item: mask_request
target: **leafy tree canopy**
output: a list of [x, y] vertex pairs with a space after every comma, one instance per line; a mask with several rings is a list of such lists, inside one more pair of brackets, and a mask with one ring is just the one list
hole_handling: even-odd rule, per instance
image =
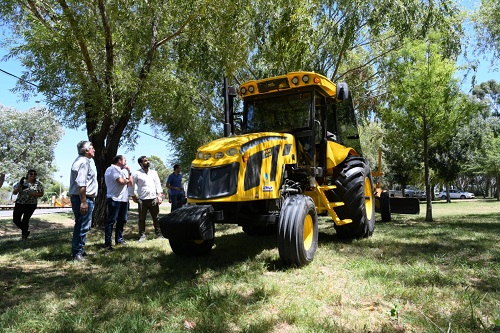
[[500, 84], [493, 80], [489, 80], [478, 85], [473, 88], [472, 94], [479, 99], [483, 101], [488, 105], [491, 112], [491, 115], [495, 116], [500, 117]]
[[475, 13], [474, 18], [476, 34], [478, 39], [478, 47], [480, 51], [484, 53], [491, 52], [493, 53], [493, 62], [500, 57], [500, 1], [496, 0], [481, 0], [479, 7]]
[[441, 42], [440, 34], [431, 34], [426, 40], [414, 40], [408, 41], [405, 47], [399, 52], [390, 57], [389, 66], [395, 70], [391, 72], [390, 91], [387, 100], [387, 106], [381, 108], [381, 116], [389, 136], [397, 139], [388, 141], [390, 151], [399, 149], [408, 152], [414, 152], [420, 157], [418, 161], [424, 165], [424, 174], [427, 196], [427, 204], [426, 221], [432, 221], [432, 208], [430, 200], [430, 150], [440, 142], [449, 138], [450, 134], [456, 132], [459, 125], [465, 122], [471, 111], [463, 106], [457, 80], [453, 76], [457, 69], [454, 61], [446, 57]]
[[[174, 144], [180, 151], [183, 165], [191, 161], [198, 146], [220, 135], [223, 119], [221, 93], [222, 76], [229, 76], [230, 84], [237, 85], [243, 82], [300, 70], [314, 71], [325, 75], [335, 81], [347, 81], [354, 93], [358, 110], [363, 118], [378, 105], [386, 91], [386, 70], [379, 65], [388, 54], [402, 47], [405, 37], [426, 36], [431, 26], [443, 31], [443, 42], [449, 55], [457, 55], [460, 50], [461, 29], [459, 13], [455, 1], [409, 1], [403, 6], [397, 6], [391, 1], [331, 1], [327, 0], [302, 2], [283, 0], [271, 2], [259, 0], [248, 3], [233, 2], [224, 5], [225, 11], [216, 10], [221, 4], [211, 3], [197, 25], [189, 28], [200, 32], [181, 35], [175, 42], [176, 53], [184, 55], [179, 60], [176, 74], [185, 85], [187, 94], [178, 94], [153, 108], [162, 112], [154, 113], [154, 118], [161, 127], [171, 133]], [[185, 131], [188, 123], [191, 131]], [[191, 133], [199, 133], [194, 139]]]
[[53, 164], [54, 158], [54, 150], [63, 133], [62, 127], [53, 113], [46, 109], [42, 108], [32, 108], [24, 112], [11, 108], [0, 105], [0, 188], [5, 180], [11, 184], [25, 175], [28, 169], [36, 169], [39, 178], [46, 181], [52, 180], [52, 173], [56, 170]]
[[[19, 93], [35, 89], [26, 82], [36, 82], [38, 92], [43, 94], [49, 107], [56, 112], [66, 126], [76, 129], [85, 124], [88, 137], [96, 149], [95, 163], [100, 186], [104, 189], [103, 175], [120, 145], [134, 143], [137, 137], [137, 126], [141, 121], [152, 122], [169, 133], [180, 156], [179, 161], [186, 165], [191, 161], [199, 145], [220, 134], [222, 119], [220, 92], [223, 76], [229, 77], [232, 84], [295, 70], [313, 70], [337, 80], [346, 80], [360, 100], [366, 101], [360, 109], [368, 109], [377, 103], [384, 71], [380, 71], [380, 59], [401, 46], [405, 37], [424, 37], [431, 26], [443, 32], [443, 41], [449, 54], [458, 54], [461, 29], [456, 3], [452, 0], [408, 1], [403, 5], [395, 5], [393, 1], [344, 1], [318, 0], [303, 2], [280, 0], [270, 2], [266, 0], [238, 1], [228, 0], [144, 1], [124, 0], [119, 2], [59, 0], [34, 1], [28, 0], [5, 0], [0, 8], [0, 18], [11, 27], [14, 38], [3, 41], [6, 48], [13, 44], [9, 57], [18, 57], [27, 70], [18, 88]], [[104, 201], [104, 191], [99, 191], [98, 202]], [[98, 211], [98, 219], [105, 215]]]

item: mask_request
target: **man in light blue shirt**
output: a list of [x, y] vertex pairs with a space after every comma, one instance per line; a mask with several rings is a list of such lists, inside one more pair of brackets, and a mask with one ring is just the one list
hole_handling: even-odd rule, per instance
[[95, 173], [90, 164], [90, 160], [94, 157], [95, 151], [91, 142], [87, 141], [80, 141], [77, 145], [77, 150], [79, 155], [73, 163], [70, 176], [70, 192], [72, 208], [75, 218], [75, 223], [72, 240], [72, 254], [73, 260], [80, 261], [86, 261], [84, 247], [87, 233], [90, 229], [92, 221], [92, 214], [94, 207], [95, 196], [97, 196], [98, 186]]

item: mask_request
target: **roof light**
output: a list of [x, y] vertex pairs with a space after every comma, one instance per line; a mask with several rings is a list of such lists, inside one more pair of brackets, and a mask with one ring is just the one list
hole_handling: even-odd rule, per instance
[[308, 83], [309, 81], [309, 76], [308, 75], [304, 75], [302, 78], [302, 80], [304, 83]]
[[203, 159], [206, 160], [210, 159], [211, 157], [211, 153], [206, 153], [203, 155]]
[[248, 89], [249, 92], [252, 93], [254, 92], [254, 87], [253, 86], [249, 86]]
[[298, 85], [299, 84], [299, 80], [298, 77], [293, 77], [292, 80], [291, 80], [294, 85]]
[[220, 158], [224, 157], [224, 153], [222, 152], [218, 152], [214, 154], [214, 158], [216, 159], [220, 159]]

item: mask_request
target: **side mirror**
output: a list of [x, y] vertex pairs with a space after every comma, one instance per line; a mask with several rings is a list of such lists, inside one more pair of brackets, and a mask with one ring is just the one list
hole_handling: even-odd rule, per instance
[[343, 82], [341, 82], [336, 85], [336, 99], [340, 101], [343, 101], [347, 99], [348, 97], [348, 87], [347, 83]]

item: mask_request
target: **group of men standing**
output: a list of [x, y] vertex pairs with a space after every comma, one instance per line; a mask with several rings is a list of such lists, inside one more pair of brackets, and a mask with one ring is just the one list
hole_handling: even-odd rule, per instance
[[[139, 157], [138, 162], [141, 168], [133, 174], [127, 164], [126, 156], [118, 155], [113, 158], [111, 166], [107, 168], [104, 177], [107, 190], [106, 197], [107, 211], [108, 211], [103, 248], [107, 251], [112, 251], [112, 232], [115, 225], [115, 246], [128, 246], [123, 237], [123, 230], [128, 218], [129, 198], [138, 204], [138, 210], [139, 242], [146, 240], [146, 218], [149, 211], [152, 218], [156, 237], [162, 237], [159, 224], [159, 207], [163, 199], [161, 182], [156, 171], [150, 169], [150, 162], [146, 156]], [[85, 261], [86, 254], [84, 250], [86, 235], [91, 226], [91, 219], [98, 188], [95, 173], [90, 165], [90, 160], [95, 156], [95, 149], [90, 141], [82, 141], [77, 144], [78, 157], [74, 162], [71, 169], [70, 184], [70, 193], [73, 212], [75, 216], [75, 223], [72, 241], [72, 259], [78, 261]], [[166, 185], [170, 190], [170, 196], [173, 210], [185, 203], [184, 191], [182, 187], [182, 176], [180, 172], [180, 166], [176, 164], [173, 172], [167, 180]]]

